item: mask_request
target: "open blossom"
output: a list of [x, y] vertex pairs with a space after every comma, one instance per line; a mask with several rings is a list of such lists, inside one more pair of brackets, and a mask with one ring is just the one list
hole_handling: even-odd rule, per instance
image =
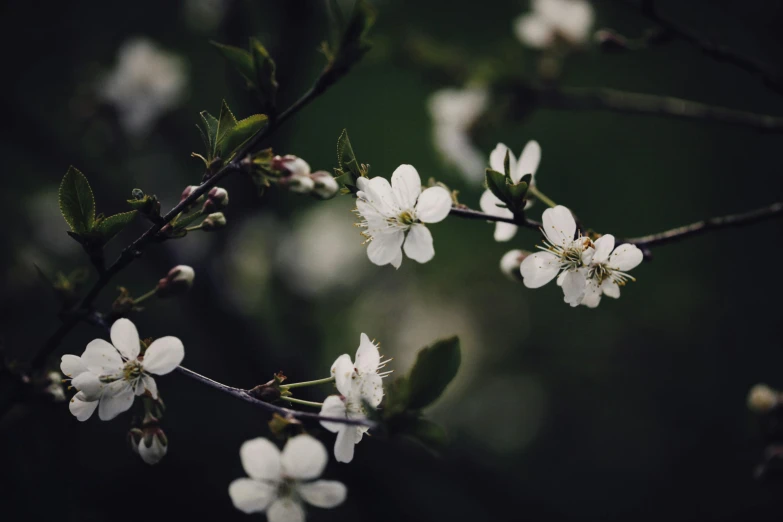
[[112, 344], [99, 338], [89, 343], [81, 357], [69, 354], [62, 357], [61, 364], [62, 373], [72, 379], [71, 385], [79, 391], [70, 402], [69, 409], [78, 420], [84, 421], [91, 417], [97, 407], [100, 420], [110, 420], [131, 407], [135, 397], [148, 393], [154, 398], [158, 397], [157, 385], [152, 375], [164, 375], [175, 369], [185, 356], [182, 341], [174, 337], [165, 337], [155, 340], [140, 356], [140, 341], [136, 326], [127, 319], [119, 319], [113, 325], [110, 333]]
[[485, 87], [469, 87], [461, 89], [450, 88], [439, 90], [432, 94], [428, 102], [429, 111], [433, 120], [433, 135], [434, 145], [445, 161], [457, 168], [468, 181], [478, 182], [483, 179], [486, 158], [472, 142], [470, 135], [470, 129], [486, 109], [490, 95]]
[[[510, 178], [516, 185], [525, 174], [533, 174], [532, 186], [535, 180], [535, 174], [541, 159], [541, 149], [537, 141], [529, 141], [524, 148], [518, 160], [505, 144], [499, 143], [490, 155], [490, 168], [504, 174], [504, 165], [507, 152], [509, 156]], [[484, 213], [500, 217], [513, 218], [513, 213], [507, 208], [498, 206], [504, 203], [488, 189], [481, 195], [480, 206]], [[496, 241], [508, 241], [515, 235], [518, 227], [512, 223], [496, 222], [494, 237]], [[532, 201], [528, 200], [526, 204], [525, 210], [532, 205]]]
[[[354, 363], [349, 354], [342, 354], [332, 366], [331, 372], [335, 379], [336, 386], [341, 395], [333, 395], [326, 398], [321, 409], [321, 415], [331, 417], [354, 419], [366, 419], [365, 402], [374, 408], [379, 405], [383, 397], [382, 377], [391, 372], [384, 372], [379, 374], [378, 370], [384, 367], [389, 361], [382, 361], [377, 345], [371, 341], [367, 335], [362, 332]], [[346, 424], [322, 421], [323, 427], [337, 435], [334, 450], [335, 457], [338, 462], [352, 462], [354, 451], [354, 445], [359, 443], [369, 428], [365, 426], [346, 425]]]
[[421, 263], [429, 262], [435, 255], [432, 236], [424, 223], [436, 223], [442, 221], [450, 212], [452, 202], [450, 193], [443, 187], [430, 187], [422, 192], [420, 176], [412, 165], [401, 165], [392, 173], [391, 184], [381, 176], [370, 179], [361, 177], [357, 181], [358, 188], [356, 213], [364, 220], [357, 225], [367, 230], [361, 233], [369, 240], [367, 251], [370, 261], [380, 266], [391, 264], [397, 269], [401, 264], [403, 251], [410, 258]]
[[594, 21], [594, 10], [587, 0], [532, 0], [532, 12], [518, 17], [514, 23], [514, 31], [518, 39], [528, 46], [540, 49], [551, 47], [559, 39], [573, 45], [581, 45], [587, 41]]
[[265, 438], [257, 438], [245, 442], [240, 449], [240, 456], [243, 467], [249, 478], [241, 478], [233, 481], [229, 487], [229, 494], [235, 507], [246, 514], [266, 512], [268, 522], [303, 522], [305, 518], [303, 502], [322, 508], [334, 508], [345, 500], [347, 488], [339, 481], [317, 480], [327, 464], [328, 456], [323, 444], [309, 435], [303, 434], [290, 438], [281, 452], [275, 445]]
[[591, 308], [597, 307], [603, 294], [618, 299], [620, 295], [620, 286], [624, 286], [627, 280], [635, 280], [627, 272], [640, 264], [643, 259], [643, 252], [633, 244], [623, 244], [616, 248], [614, 235], [607, 234], [602, 236], [594, 242], [595, 251], [587, 268], [587, 283], [585, 295], [581, 303]]
[[579, 305], [585, 296], [588, 268], [595, 251], [592, 241], [585, 237], [575, 237], [577, 225], [569, 209], [561, 205], [545, 210], [542, 217], [543, 225], [542, 231], [545, 236], [544, 246], [538, 246], [542, 251], [529, 256], [520, 264], [520, 270], [525, 286], [529, 288], [539, 288], [556, 278], [559, 273], [558, 283], [563, 289], [566, 302], [573, 306]]

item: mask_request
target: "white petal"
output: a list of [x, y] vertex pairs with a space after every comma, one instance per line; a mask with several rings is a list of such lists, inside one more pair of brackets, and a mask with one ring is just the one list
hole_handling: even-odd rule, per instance
[[610, 234], [605, 234], [594, 242], [595, 248], [592, 258], [592, 263], [604, 263], [608, 260], [609, 256], [614, 248], [615, 242], [614, 236]]
[[111, 420], [121, 413], [127, 411], [132, 405], [135, 397], [134, 392], [129, 383], [123, 380], [119, 380], [112, 383], [106, 387], [100, 400], [99, 409], [99, 419], [106, 421]]
[[541, 49], [550, 46], [554, 40], [554, 32], [551, 25], [546, 22], [543, 18], [534, 14], [522, 15], [514, 21], [514, 30], [515, 34], [520, 41], [528, 46]]
[[398, 249], [397, 253], [390, 263], [395, 269], [398, 269], [401, 265], [402, 260], [403, 258], [403, 254], [402, 249]]
[[501, 222], [497, 222], [496, 225], [494, 235], [494, 239], [499, 242], [504, 242], [508, 241], [514, 237], [518, 229], [517, 226], [509, 223]]
[[308, 503], [319, 508], [333, 508], [343, 503], [347, 495], [347, 489], [345, 485], [337, 481], [320, 480], [310, 483], [297, 485], [297, 489], [302, 498]]
[[[343, 397], [336, 395], [330, 395], [324, 401], [320, 412], [320, 416], [324, 416], [338, 418], [346, 418], [346, 407]], [[333, 433], [337, 433], [346, 426], [340, 423], [321, 421], [321, 424], [324, 428]]]
[[508, 208], [496, 206], [499, 204], [505, 205], [502, 201], [489, 190], [485, 190], [480, 199], [480, 207], [484, 213], [495, 216], [513, 218], [513, 213]]
[[398, 215], [401, 210], [398, 205], [391, 186], [385, 178], [379, 177], [375, 177], [365, 182], [363, 190], [369, 201], [380, 213], [387, 217], [393, 217]]
[[116, 321], [112, 326], [110, 334], [113, 346], [127, 359], [136, 359], [140, 352], [139, 335], [135, 326], [129, 319], [121, 318]]
[[168, 336], [157, 339], [149, 346], [144, 355], [143, 364], [144, 371], [158, 375], [163, 375], [171, 372], [181, 363], [184, 358], [184, 347], [181, 341], [177, 337]]
[[72, 385], [84, 395], [86, 399], [90, 401], [99, 399], [106, 384], [100, 381], [98, 376], [91, 372], [87, 371], [80, 374], [72, 380]]
[[586, 290], [586, 278], [583, 270], [573, 270], [568, 272], [563, 280], [562, 288], [564, 293], [565, 301], [572, 306], [578, 306], [584, 297]]
[[608, 264], [613, 268], [622, 271], [628, 271], [639, 265], [643, 260], [643, 254], [641, 250], [633, 244], [625, 243], [616, 248], [610, 257]]
[[525, 146], [521, 154], [515, 170], [512, 173], [512, 179], [515, 183], [519, 182], [525, 174], [532, 174], [534, 178], [541, 159], [541, 148], [537, 141], [531, 140]]
[[88, 370], [86, 366], [82, 361], [80, 356], [70, 354], [62, 355], [60, 367], [62, 374], [68, 377], [72, 378]]
[[251, 479], [243, 478], [232, 481], [229, 487], [229, 494], [235, 508], [247, 514], [263, 512], [269, 505], [276, 495], [276, 486]]
[[369, 373], [376, 373], [380, 360], [380, 354], [377, 346], [369, 338], [365, 333], [362, 333], [360, 337], [360, 345], [357, 350], [355, 358], [355, 362], [354, 366], [358, 370], [360, 374]]
[[337, 462], [346, 463], [350, 463], [352, 460], [354, 455], [355, 437], [355, 427], [351, 426], [346, 426], [338, 432], [334, 448], [334, 455]]
[[451, 195], [447, 189], [438, 186], [428, 188], [422, 192], [418, 199], [416, 206], [416, 216], [422, 223], [436, 223], [441, 221], [447, 217], [452, 207], [452, 200]]
[[144, 391], [148, 391], [152, 397], [152, 398], [157, 400], [158, 396], [158, 390], [156, 382], [151, 376], [147, 375], [143, 375], [141, 384], [138, 388], [143, 392], [139, 394], [137, 389], [137, 395], [141, 395]]
[[556, 282], [557, 284], [557, 286], [562, 287], [564, 279], [565, 279], [567, 273], [565, 270], [558, 275]]
[[121, 371], [124, 363], [120, 355], [113, 345], [101, 339], [97, 339], [90, 342], [87, 346], [81, 358], [83, 364], [89, 371], [98, 375], [114, 375]]
[[404, 232], [400, 229], [393, 229], [378, 235], [373, 235], [372, 241], [369, 244], [367, 250], [368, 258], [375, 264], [381, 266], [391, 263], [400, 253], [402, 244], [404, 240]]
[[520, 265], [520, 272], [523, 278], [524, 285], [528, 288], [539, 288], [549, 282], [556, 277], [560, 269], [559, 259], [553, 254], [546, 252], [537, 252], [527, 257]]
[[296, 502], [289, 497], [277, 499], [269, 508], [267, 512], [267, 518], [268, 522], [305, 522], [305, 514], [300, 504]]
[[585, 294], [582, 300], [581, 304], [589, 307], [590, 308], [596, 308], [600, 303], [602, 294], [601, 293], [601, 289], [597, 286], [595, 281], [588, 281], [587, 285], [585, 289]]
[[400, 165], [393, 173], [391, 179], [391, 186], [397, 201], [401, 209], [405, 210], [414, 209], [417, 199], [421, 193], [421, 180], [419, 175], [415, 168], [411, 165]]
[[[516, 159], [513, 154], [506, 145], [499, 142], [490, 154], [489, 160], [490, 168], [495, 171], [501, 173], [505, 173], [504, 167], [505, 157], [508, 152], [510, 159], [510, 167], [516, 163]], [[511, 172], [513, 172], [514, 168], [511, 168]]]
[[320, 476], [327, 463], [328, 457], [327, 453], [324, 447], [318, 440], [307, 434], [302, 434], [290, 438], [283, 449], [281, 457], [281, 465], [283, 473], [288, 477], [300, 480], [309, 480], [314, 479]]
[[360, 400], [365, 400], [373, 407], [377, 407], [382, 400], [384, 394], [382, 377], [377, 374], [369, 374], [361, 377], [359, 381], [359, 394]]
[[355, 369], [353, 362], [348, 354], [343, 354], [334, 362], [331, 368], [331, 373], [335, 378], [336, 387], [342, 395], [346, 396], [351, 394], [352, 379]]
[[245, 472], [253, 479], [274, 482], [280, 480], [281, 476], [281, 454], [277, 447], [267, 439], [261, 437], [249, 440], [243, 443], [240, 449], [240, 458]]
[[404, 253], [410, 258], [420, 263], [425, 263], [429, 261], [434, 257], [435, 253], [433, 245], [433, 238], [427, 227], [421, 224], [413, 224], [404, 243]]
[[604, 295], [614, 298], [620, 298], [620, 288], [618, 284], [608, 279], [602, 283], [601, 288], [600, 288]]
[[69, 404], [69, 410], [78, 420], [83, 422], [90, 418], [99, 404], [97, 400], [93, 401], [88, 401], [86, 396], [82, 392], [78, 392], [71, 400]]
[[544, 211], [542, 216], [543, 224], [543, 231], [549, 241], [556, 246], [563, 246], [568, 244], [573, 241], [576, 230], [576, 223], [569, 209], [559, 205], [553, 208], [550, 208]]
[[153, 436], [149, 448], [146, 444], [145, 436], [140, 441], [138, 447], [138, 452], [143, 461], [147, 464], [154, 465], [164, 458], [167, 452], [167, 445], [163, 445], [157, 436]]

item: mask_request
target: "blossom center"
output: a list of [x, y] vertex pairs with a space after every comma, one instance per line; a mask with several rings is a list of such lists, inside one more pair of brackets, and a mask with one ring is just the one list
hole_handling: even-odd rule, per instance
[[397, 218], [399, 223], [405, 226], [410, 226], [415, 223], [415, 218], [411, 212], [406, 210], [401, 213]]
[[590, 248], [594, 248], [593, 242], [589, 238], [581, 236], [565, 245], [555, 245], [544, 239], [544, 247], [539, 246], [538, 248], [559, 257], [560, 269], [566, 271], [575, 270], [584, 266], [583, 253]]
[[141, 377], [143, 372], [143, 368], [141, 362], [137, 360], [131, 360], [126, 363], [123, 368], [122, 375], [123, 373], [123, 379], [130, 382], [133, 382], [137, 380]]

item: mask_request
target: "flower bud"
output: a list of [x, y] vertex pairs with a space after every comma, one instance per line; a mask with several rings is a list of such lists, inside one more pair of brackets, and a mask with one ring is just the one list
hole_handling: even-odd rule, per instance
[[312, 178], [308, 175], [306, 176], [294, 175], [287, 178], [287, 185], [290, 191], [297, 193], [309, 193], [315, 188], [315, 184]]
[[178, 265], [170, 270], [166, 276], [160, 280], [157, 286], [157, 296], [161, 298], [169, 297], [184, 294], [192, 287], [195, 275], [193, 268], [185, 265]]
[[[195, 190], [199, 188], [198, 186], [188, 186], [183, 190], [180, 201], [181, 202], [188, 198]], [[200, 202], [205, 198], [202, 194], [196, 201], [196, 202]]]
[[168, 441], [164, 431], [155, 423], [146, 424], [142, 429], [135, 428], [130, 430], [128, 434], [129, 443], [134, 451], [139, 454], [143, 461], [150, 465], [157, 464], [166, 455], [168, 447]]
[[209, 215], [203, 221], [201, 226], [202, 230], [207, 231], [212, 231], [220, 229], [226, 226], [226, 218], [222, 212], [217, 212]]
[[780, 401], [780, 398], [778, 393], [765, 384], [757, 384], [750, 389], [747, 400], [748, 408], [753, 412], [762, 414], [770, 411], [778, 405]]
[[522, 262], [531, 253], [526, 251], [516, 249], [508, 252], [500, 259], [500, 271], [510, 279], [518, 282], [522, 282], [522, 276], [520, 272], [520, 266]]
[[227, 207], [229, 200], [228, 193], [225, 189], [218, 187], [214, 187], [209, 192], [207, 196], [207, 200], [202, 207], [205, 212], [210, 212], [214, 210], [218, 210]]
[[47, 384], [43, 390], [44, 394], [50, 397], [55, 402], [63, 402], [67, 399], [63, 385], [63, 375], [57, 371], [52, 371], [47, 374], [45, 383]]
[[272, 170], [277, 171], [284, 175], [299, 176], [309, 176], [311, 172], [309, 164], [305, 161], [297, 156], [291, 155], [280, 156], [278, 155], [273, 158], [271, 165]]
[[340, 187], [338, 183], [332, 175], [325, 171], [318, 171], [310, 175], [315, 185], [311, 193], [321, 199], [332, 199], [338, 192]]

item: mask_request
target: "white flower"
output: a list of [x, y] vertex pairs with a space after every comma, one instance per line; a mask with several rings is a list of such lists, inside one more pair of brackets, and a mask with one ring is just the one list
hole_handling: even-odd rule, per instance
[[523, 260], [530, 255], [530, 252], [517, 249], [514, 249], [504, 254], [500, 261], [500, 269], [502, 273], [510, 279], [516, 281], [521, 281], [520, 267]]
[[141, 135], [146, 134], [160, 114], [176, 106], [182, 99], [187, 83], [184, 62], [178, 57], [161, 50], [151, 41], [144, 39], [134, 39], [123, 44], [119, 51], [119, 59], [116, 69], [106, 78], [101, 90], [102, 96], [117, 107], [122, 126], [131, 134]]
[[442, 221], [449, 214], [452, 203], [451, 196], [445, 188], [435, 186], [421, 191], [421, 181], [418, 173], [412, 165], [402, 165], [393, 172], [390, 185], [386, 179], [379, 177], [369, 179], [361, 177], [357, 180], [357, 212], [364, 220], [357, 225], [366, 229], [362, 234], [370, 241], [367, 250], [368, 257], [375, 264], [381, 266], [390, 264], [398, 269], [402, 261], [403, 250], [408, 257], [420, 263], [429, 262], [435, 255], [432, 236], [424, 223], [436, 223]]
[[62, 381], [63, 377], [61, 373], [56, 371], [52, 371], [47, 374], [47, 379], [50, 384], [44, 389], [44, 393], [48, 394], [55, 402], [64, 402], [66, 399], [65, 391], [63, 388]]
[[[541, 149], [537, 141], [529, 141], [524, 148], [518, 160], [505, 144], [499, 143], [490, 155], [490, 167], [497, 172], [504, 173], [504, 165], [506, 153], [508, 152], [511, 179], [516, 185], [525, 174], [532, 174], [531, 186], [534, 184], [535, 174], [541, 159]], [[484, 213], [500, 217], [513, 218], [513, 213], [508, 208], [498, 207], [498, 203], [503, 206], [503, 202], [488, 189], [481, 195], [480, 206]], [[496, 241], [508, 241], [515, 235], [518, 227], [512, 223], [497, 222], [494, 235]], [[525, 207], [526, 210], [532, 205], [532, 201], [528, 200]]]
[[133, 448], [140, 456], [145, 463], [151, 465], [155, 465], [167, 454], [168, 446], [168, 440], [163, 430], [155, 423], [146, 426], [140, 430], [137, 429], [131, 430], [131, 436], [133, 443]]
[[257, 438], [245, 442], [240, 449], [240, 456], [244, 470], [250, 477], [234, 480], [229, 487], [229, 494], [235, 507], [246, 514], [266, 512], [268, 522], [303, 522], [305, 518], [303, 502], [322, 508], [332, 508], [341, 504], [345, 499], [347, 492], [346, 487], [338, 481], [314, 480], [320, 476], [327, 464], [328, 456], [324, 446], [310, 435], [302, 434], [290, 438], [281, 453], [275, 445], [265, 438]]
[[477, 147], [472, 143], [469, 132], [471, 128], [485, 110], [488, 104], [489, 96], [487, 89], [480, 87], [470, 87], [462, 89], [451, 88], [439, 90], [432, 94], [428, 102], [428, 108], [434, 123], [433, 136], [434, 145], [443, 157], [445, 161], [459, 169], [468, 181], [479, 182], [483, 179], [484, 173], [485, 157]]
[[528, 46], [540, 49], [551, 47], [559, 38], [572, 45], [581, 45], [587, 41], [594, 21], [594, 14], [592, 6], [585, 0], [532, 0], [532, 12], [518, 17], [514, 23], [514, 31], [518, 39]]
[[643, 259], [643, 252], [634, 245], [626, 243], [615, 248], [615, 239], [613, 235], [607, 234], [602, 236], [594, 242], [595, 250], [587, 270], [587, 281], [586, 292], [581, 304], [593, 308], [597, 307], [603, 294], [618, 299], [620, 295], [620, 286], [624, 286], [628, 279], [635, 280], [627, 272], [640, 264]]
[[[331, 417], [353, 419], [366, 419], [365, 400], [373, 409], [379, 405], [383, 397], [382, 377], [391, 372], [378, 373], [390, 360], [382, 361], [377, 345], [362, 332], [354, 363], [348, 354], [344, 354], [338, 358], [332, 366], [331, 371], [335, 378], [336, 386], [341, 395], [333, 395], [326, 398], [321, 409], [321, 415]], [[354, 445], [359, 443], [369, 428], [365, 426], [348, 425], [334, 422], [322, 421], [323, 427], [337, 435], [334, 450], [335, 457], [338, 462], [348, 463], [353, 459]]]
[[61, 364], [62, 373], [72, 379], [71, 385], [79, 391], [70, 402], [69, 409], [78, 420], [86, 421], [98, 407], [100, 420], [110, 420], [131, 407], [135, 397], [147, 392], [156, 400], [158, 395], [156, 382], [151, 375], [164, 375], [175, 369], [184, 357], [184, 348], [181, 341], [174, 337], [163, 337], [153, 342], [141, 357], [139, 335], [133, 323], [127, 319], [119, 319], [113, 325], [110, 333], [112, 344], [98, 338], [89, 343], [81, 357], [69, 354], [62, 357]]
[[340, 186], [333, 176], [327, 172], [323, 171], [317, 171], [311, 175], [314, 182], [313, 194], [322, 199], [330, 199], [336, 196], [340, 190]]
[[562, 287], [566, 302], [573, 306], [580, 304], [586, 292], [587, 268], [593, 256], [594, 248], [589, 238], [579, 237], [575, 239], [576, 223], [569, 209], [562, 205], [545, 210], [542, 217], [543, 223], [542, 231], [546, 238], [544, 247], [537, 247], [542, 250], [527, 257], [519, 267], [525, 286], [529, 288], [538, 288], [549, 282], [561, 273], [558, 283]]

